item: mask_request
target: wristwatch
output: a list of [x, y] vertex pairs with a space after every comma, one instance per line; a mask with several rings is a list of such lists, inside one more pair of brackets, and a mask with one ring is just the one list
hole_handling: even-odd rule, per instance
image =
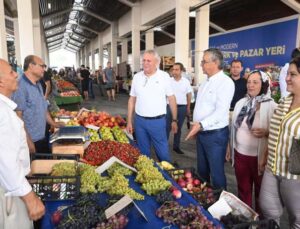
[[177, 119], [173, 119], [172, 122], [176, 122], [177, 124], [178, 120]]

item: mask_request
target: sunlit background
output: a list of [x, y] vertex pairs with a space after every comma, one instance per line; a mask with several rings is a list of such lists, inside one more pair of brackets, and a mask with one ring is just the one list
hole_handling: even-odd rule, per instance
[[68, 51], [64, 49], [60, 49], [56, 51], [54, 51], [49, 53], [50, 63], [50, 67], [53, 68], [57, 68], [72, 67], [76, 67], [76, 54], [72, 52]]

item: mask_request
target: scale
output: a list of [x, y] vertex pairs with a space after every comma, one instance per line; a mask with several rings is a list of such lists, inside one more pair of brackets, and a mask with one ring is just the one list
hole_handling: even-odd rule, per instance
[[83, 142], [85, 141], [85, 128], [81, 126], [68, 126], [66, 127], [62, 127], [57, 131], [50, 136], [50, 141], [48, 142], [52, 143], [59, 140], [79, 140]]

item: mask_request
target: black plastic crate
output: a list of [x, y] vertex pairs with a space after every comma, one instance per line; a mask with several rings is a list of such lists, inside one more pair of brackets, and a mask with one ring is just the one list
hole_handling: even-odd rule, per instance
[[[280, 229], [279, 225], [273, 220], [271, 219], [269, 220], [252, 221], [248, 223], [246, 223], [235, 225], [232, 227], [230, 228], [235, 229]], [[225, 228], [227, 228], [226, 226]]]
[[34, 174], [27, 177], [28, 180], [31, 185], [34, 192], [44, 201], [70, 200], [77, 198], [80, 192], [80, 178], [78, 166], [79, 155], [70, 155], [48, 154], [32, 154], [32, 161], [35, 160], [75, 160], [74, 166], [75, 166], [76, 175], [72, 176], [52, 176], [48, 174]]

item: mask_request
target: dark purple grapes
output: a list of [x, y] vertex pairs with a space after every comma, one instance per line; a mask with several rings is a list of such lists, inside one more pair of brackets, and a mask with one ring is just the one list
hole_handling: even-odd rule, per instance
[[175, 201], [167, 201], [158, 209], [157, 209], [156, 213], [157, 217], [162, 218], [165, 223], [176, 225], [180, 227], [180, 229], [202, 229], [219, 228], [214, 226], [212, 222], [208, 220], [206, 216], [202, 214], [202, 211], [200, 206], [198, 206], [190, 204], [189, 206], [185, 207], [184, 207], [177, 202]]

